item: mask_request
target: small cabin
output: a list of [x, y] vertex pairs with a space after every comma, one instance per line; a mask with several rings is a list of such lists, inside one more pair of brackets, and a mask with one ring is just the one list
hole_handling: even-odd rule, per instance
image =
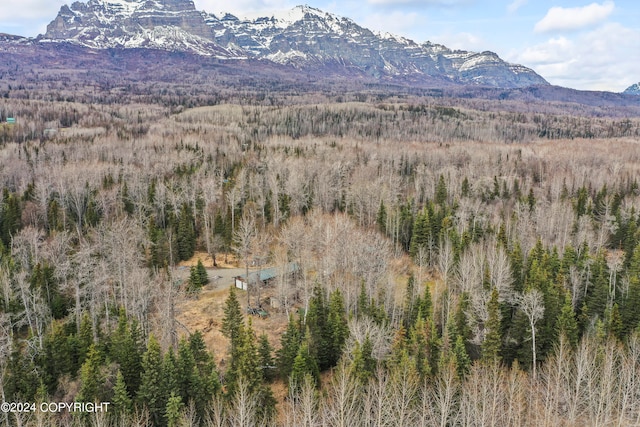
[[[272, 267], [266, 269], [250, 272], [248, 276], [248, 280], [243, 276], [235, 276], [235, 285], [237, 289], [247, 290], [247, 283], [252, 285], [258, 283], [266, 283], [277, 277], [279, 273], [281, 273], [280, 269], [276, 267]], [[295, 273], [299, 270], [297, 263], [288, 263], [284, 268], [284, 274], [288, 276]]]
[[6, 119], [6, 123], [9, 124], [14, 124], [16, 123], [16, 119], [12, 117], [7, 117]]

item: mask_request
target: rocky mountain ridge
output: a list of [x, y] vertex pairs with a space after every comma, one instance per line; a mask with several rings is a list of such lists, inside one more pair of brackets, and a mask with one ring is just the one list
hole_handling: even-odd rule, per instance
[[623, 93], [628, 94], [636, 95], [640, 95], [640, 82], [638, 83], [636, 83], [627, 88]]
[[382, 81], [476, 85], [482, 86], [512, 88], [549, 84], [532, 70], [520, 65], [507, 63], [492, 52], [480, 52], [454, 51], [444, 46], [427, 42], [420, 44], [408, 39], [388, 34], [375, 33], [357, 24], [351, 19], [337, 16], [308, 6], [298, 6], [283, 14], [251, 20], [242, 20], [230, 14], [218, 16], [196, 10], [193, 0], [89, 0], [62, 7], [56, 18], [50, 23], [45, 34], [37, 39], [42, 42], [69, 42], [97, 49], [122, 48], [146, 48], [187, 52], [224, 59], [256, 59], [268, 61], [302, 70], [322, 70], [334, 74], [372, 77]]

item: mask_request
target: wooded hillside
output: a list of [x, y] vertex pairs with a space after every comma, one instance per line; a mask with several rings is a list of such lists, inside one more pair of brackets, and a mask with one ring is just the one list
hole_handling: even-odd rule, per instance
[[[273, 93], [187, 103], [188, 92], [171, 104], [158, 88], [137, 97], [76, 96], [74, 100], [50, 99], [42, 87], [26, 98], [9, 91], [0, 104], [0, 119], [16, 118], [16, 124], [0, 124], [0, 389], [4, 402], [111, 402], [108, 414], [1, 413], [0, 418], [7, 426], [44, 425], [234, 425], [426, 426], [441, 425], [639, 425], [640, 417], [640, 118], [580, 116], [578, 107], [565, 115], [553, 104], [528, 109], [525, 103], [348, 93], [342, 95]], [[256, 333], [244, 303], [269, 305], [259, 286], [229, 292], [222, 317], [215, 320], [226, 339], [224, 356], [212, 354], [204, 331], [189, 330], [176, 322], [176, 308], [207, 286], [206, 271], [194, 266], [189, 278], [179, 280], [174, 267], [200, 249], [217, 259], [235, 253], [239, 267], [296, 265], [297, 275], [280, 274], [266, 287], [288, 320], [287, 330], [276, 341]]]

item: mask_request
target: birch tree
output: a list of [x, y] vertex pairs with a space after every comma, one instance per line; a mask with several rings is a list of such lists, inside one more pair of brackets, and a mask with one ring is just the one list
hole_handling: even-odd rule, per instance
[[544, 312], [544, 302], [542, 293], [536, 289], [531, 289], [520, 296], [518, 302], [520, 310], [524, 313], [528, 320], [531, 335], [532, 349], [532, 359], [533, 357], [532, 367], [533, 379], [536, 380], [537, 355], [536, 342], [536, 324], [538, 320], [542, 319]]

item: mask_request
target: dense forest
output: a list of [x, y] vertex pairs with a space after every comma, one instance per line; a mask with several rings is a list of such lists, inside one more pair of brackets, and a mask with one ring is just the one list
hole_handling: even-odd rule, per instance
[[[579, 114], [581, 108], [547, 104], [359, 92], [338, 94], [278, 92], [207, 96], [185, 90], [179, 96], [159, 88], [134, 96], [125, 88], [119, 101], [110, 87], [70, 98], [51, 98], [48, 88], [8, 88], [0, 104], [0, 119], [16, 118], [16, 124], [0, 123], [0, 387], [2, 401], [34, 405], [0, 413], [0, 424], [11, 426], [357, 426], [640, 425], [640, 118]], [[176, 319], [179, 311], [211, 283], [201, 262], [182, 279], [175, 268], [198, 252], [208, 253], [215, 261], [230, 256], [239, 267], [296, 265], [296, 275], [280, 274], [267, 288], [225, 289], [222, 315], [214, 321], [225, 340], [214, 353], [208, 331], [191, 330]], [[277, 339], [257, 330], [244, 301], [262, 302], [267, 291], [281, 303], [270, 315], [287, 325]], [[108, 411], [41, 411], [41, 402], [109, 402]]]

